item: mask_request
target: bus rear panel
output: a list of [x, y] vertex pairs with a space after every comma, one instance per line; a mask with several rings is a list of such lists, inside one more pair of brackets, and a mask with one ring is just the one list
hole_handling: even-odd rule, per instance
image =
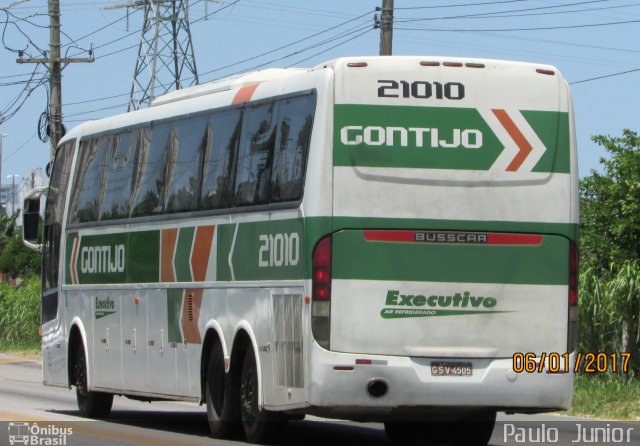
[[[331, 407], [332, 413], [355, 413], [364, 407], [387, 416], [403, 409], [483, 408], [512, 411], [547, 411], [570, 406], [574, 374], [570, 373], [577, 312], [575, 294], [577, 218], [577, 181], [571, 102], [566, 82], [553, 67], [501, 61], [394, 57], [393, 61], [383, 58], [345, 59], [335, 62], [335, 96], [333, 127], [332, 233], [324, 235], [330, 244], [330, 288], [322, 296], [322, 280], [313, 275], [314, 335], [321, 347], [313, 350], [312, 387], [309, 394], [312, 406]], [[535, 359], [536, 372], [515, 373], [513, 361], [530, 352]], [[561, 359], [561, 370], [542, 358], [551, 356]]]

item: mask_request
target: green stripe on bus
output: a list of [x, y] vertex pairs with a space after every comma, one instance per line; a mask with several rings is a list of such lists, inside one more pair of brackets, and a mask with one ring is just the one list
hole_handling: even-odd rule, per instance
[[[503, 146], [476, 109], [432, 107], [384, 106], [343, 104], [334, 106], [334, 166], [353, 166], [442, 169], [475, 170], [488, 170], [503, 150]], [[470, 145], [482, 144], [476, 148], [464, 148], [461, 141], [457, 147], [446, 147], [455, 144], [456, 131], [472, 130], [482, 133], [482, 141], [469, 141]]]
[[[343, 166], [472, 170], [488, 170], [506, 148], [476, 108], [459, 108], [339, 104], [334, 107], [334, 166]], [[534, 167], [533, 172], [569, 173], [570, 166], [569, 123], [569, 114], [565, 112], [543, 111], [520, 111], [522, 115], [543, 143], [547, 149]]]
[[193, 279], [191, 271], [191, 253], [195, 231], [195, 227], [186, 227], [179, 230], [176, 249], [175, 251], [174, 262], [176, 281], [181, 282], [191, 282]]
[[168, 342], [174, 342], [181, 343], [183, 339], [180, 327], [180, 324], [182, 312], [182, 302], [184, 293], [182, 289], [167, 289], [167, 305], [168, 327]]
[[534, 246], [502, 245], [387, 242], [366, 241], [361, 230], [335, 232], [333, 239], [333, 255], [332, 278], [340, 279], [383, 280], [469, 283], [521, 284], [542, 285], [566, 285], [569, 277], [568, 266], [569, 241], [565, 238], [557, 236], [545, 236], [541, 244]]
[[[295, 219], [240, 223], [236, 232], [236, 224], [220, 224], [215, 227], [218, 234], [216, 247], [217, 265], [216, 277], [219, 282], [232, 281], [232, 274], [229, 263], [231, 259], [235, 281], [285, 280], [299, 280], [312, 278], [310, 261], [314, 246], [324, 236], [341, 230], [356, 229], [408, 229], [489, 232], [555, 235], [577, 242], [578, 224], [448, 220], [349, 217], [309, 217]], [[154, 230], [97, 235], [82, 235], [78, 249], [76, 266], [79, 284], [109, 284], [160, 283], [160, 230]], [[193, 281], [189, 264], [195, 228], [181, 228], [178, 239], [175, 258], [176, 280], [186, 282]], [[99, 246], [101, 255], [104, 246], [113, 258], [116, 246], [125, 245], [125, 272], [117, 272], [117, 262], [108, 260], [116, 266], [116, 271], [105, 271], [102, 267], [97, 272], [94, 259], [92, 272], [88, 270], [92, 265], [87, 263]], [[65, 269], [66, 284], [72, 284], [71, 273], [74, 237], [70, 235], [67, 239]]]
[[129, 233], [129, 248], [127, 251], [127, 279], [128, 283], [152, 283], [160, 280], [160, 230], [152, 231], [141, 231]]
[[569, 117], [568, 113], [558, 113], [539, 111], [521, 111], [524, 117], [540, 139], [547, 148], [556, 148], [556, 150], [547, 150], [533, 169], [534, 172], [547, 172], [570, 173], [570, 138]]

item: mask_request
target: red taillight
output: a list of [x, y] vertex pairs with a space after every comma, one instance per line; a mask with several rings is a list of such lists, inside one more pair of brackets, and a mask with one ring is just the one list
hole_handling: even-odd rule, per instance
[[323, 301], [330, 300], [331, 294], [331, 237], [329, 236], [322, 239], [316, 246], [313, 253], [312, 264], [313, 291], [312, 296], [314, 301]]
[[569, 265], [569, 306], [578, 306], [578, 252], [577, 247], [575, 243], [571, 242], [570, 244]]
[[330, 347], [331, 303], [331, 295], [332, 237], [329, 235], [320, 240], [315, 246], [312, 257], [312, 331], [315, 341], [322, 347], [328, 350]]

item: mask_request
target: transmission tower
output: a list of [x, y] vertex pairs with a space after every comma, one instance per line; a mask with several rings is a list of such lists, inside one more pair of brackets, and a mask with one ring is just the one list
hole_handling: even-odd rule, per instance
[[141, 0], [118, 6], [135, 9], [144, 9], [144, 20], [132, 84], [128, 110], [136, 110], [149, 105], [155, 98], [175, 89], [175, 90], [199, 84], [190, 28], [189, 19], [188, 0]]

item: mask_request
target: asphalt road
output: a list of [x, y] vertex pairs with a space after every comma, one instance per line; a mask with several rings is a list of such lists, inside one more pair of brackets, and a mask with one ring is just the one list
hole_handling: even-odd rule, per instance
[[[0, 446], [9, 445], [12, 440], [15, 445], [27, 444], [72, 446], [123, 445], [143, 445], [162, 446], [185, 445], [243, 445], [248, 443], [241, 440], [234, 441], [214, 440], [208, 436], [205, 408], [194, 404], [179, 402], [143, 403], [116, 396], [111, 417], [105, 421], [89, 421], [78, 417], [74, 391], [62, 388], [46, 387], [41, 384], [41, 367], [38, 360], [0, 354]], [[554, 445], [567, 446], [619, 444], [640, 446], [640, 423], [589, 420], [551, 415], [513, 416], [499, 414], [490, 445]], [[304, 421], [291, 421], [280, 445], [315, 446], [324, 445], [333, 446], [345, 444], [359, 446], [391, 445], [380, 423], [358, 423], [307, 417]]]

